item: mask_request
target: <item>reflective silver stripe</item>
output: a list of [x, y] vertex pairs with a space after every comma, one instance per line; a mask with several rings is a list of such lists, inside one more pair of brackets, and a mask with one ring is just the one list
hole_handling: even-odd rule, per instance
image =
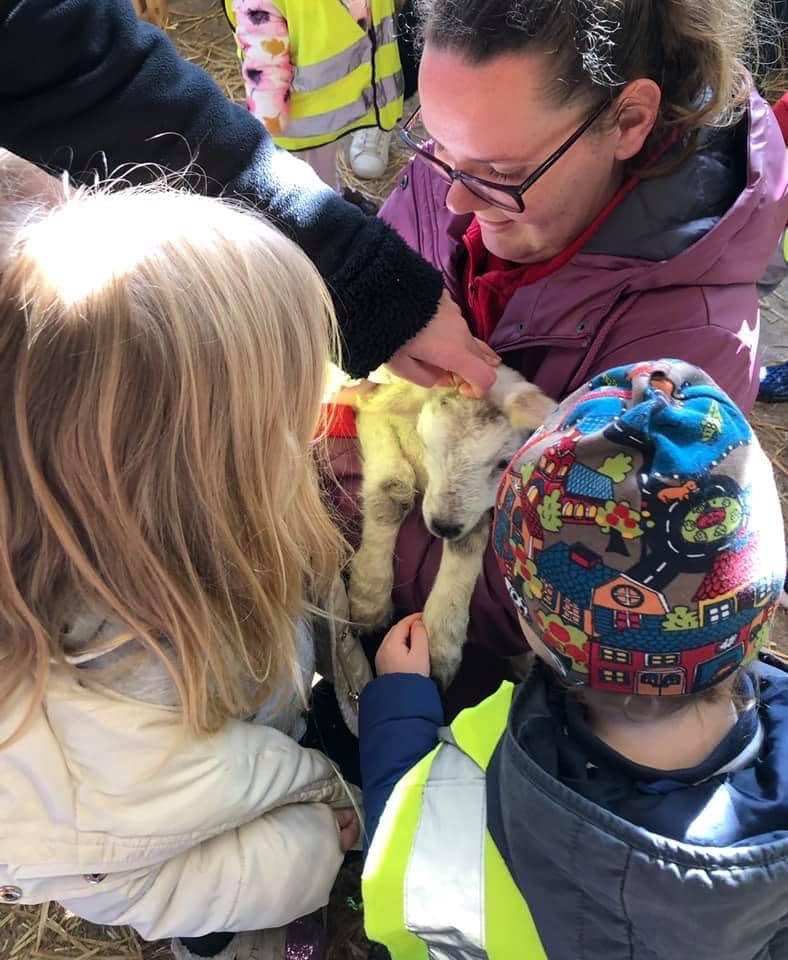
[[355, 102], [333, 111], [302, 118], [291, 118], [287, 125], [284, 137], [298, 139], [330, 134], [340, 130], [358, 120], [368, 112], [373, 105], [370, 88]]
[[348, 75], [371, 58], [371, 45], [367, 37], [362, 37], [351, 46], [333, 56], [314, 64], [297, 67], [294, 73], [292, 88], [294, 92], [313, 92], [339, 80]]
[[376, 45], [379, 48], [389, 43], [393, 43], [396, 39], [395, 19], [392, 15], [383, 18], [379, 24], [375, 28]]
[[[472, 759], [450, 743], [444, 743], [433, 761], [423, 794], [421, 813], [405, 878], [404, 916], [406, 928], [427, 945], [430, 960], [485, 960], [484, 864], [486, 829], [486, 786], [484, 773]], [[436, 864], [440, 871], [440, 897], [436, 896], [435, 876]]]
[[[368, 37], [364, 35], [348, 48], [326, 59], [314, 64], [297, 67], [294, 73], [292, 88], [294, 92], [313, 92], [331, 84], [347, 76], [364, 63], [371, 60], [372, 46]], [[375, 40], [378, 48], [395, 41], [395, 33], [394, 18], [390, 16], [383, 19], [375, 29]]]
[[[342, 129], [363, 117], [375, 104], [372, 95], [372, 88], [368, 87], [355, 102], [332, 111], [301, 118], [292, 118], [288, 123], [284, 134], [285, 138], [299, 139], [333, 133]], [[385, 78], [375, 85], [375, 95], [379, 109], [400, 98], [402, 83], [401, 73]]]

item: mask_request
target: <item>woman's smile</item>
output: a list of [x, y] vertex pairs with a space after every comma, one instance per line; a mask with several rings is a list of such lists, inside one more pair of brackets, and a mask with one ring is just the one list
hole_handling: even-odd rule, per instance
[[483, 233], [488, 231], [498, 233], [511, 229], [515, 225], [515, 221], [509, 219], [499, 220], [488, 220], [478, 215], [476, 218], [481, 228]]

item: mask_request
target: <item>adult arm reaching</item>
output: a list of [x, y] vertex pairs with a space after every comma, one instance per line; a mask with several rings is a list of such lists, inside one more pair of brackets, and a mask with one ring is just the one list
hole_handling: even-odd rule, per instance
[[190, 170], [194, 185], [207, 192], [239, 196], [257, 206], [295, 240], [312, 259], [331, 291], [344, 339], [344, 362], [349, 374], [361, 377], [394, 355], [397, 372], [425, 384], [437, 381], [440, 372], [452, 372], [484, 392], [491, 385], [495, 372], [470, 335], [456, 307], [443, 299], [441, 275], [411, 250], [397, 234], [380, 221], [369, 218], [321, 184], [304, 163], [275, 147], [263, 126], [241, 107], [228, 101], [205, 72], [181, 59], [169, 39], [159, 30], [138, 20], [128, 0], [0, 0], [0, 145], [53, 172], [67, 171], [76, 182], [91, 182], [96, 176], [121, 175], [131, 183], [151, 178], [156, 172]]

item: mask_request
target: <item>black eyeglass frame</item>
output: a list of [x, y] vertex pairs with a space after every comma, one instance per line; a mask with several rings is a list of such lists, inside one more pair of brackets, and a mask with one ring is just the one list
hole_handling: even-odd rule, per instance
[[[551, 169], [555, 164], [583, 135], [602, 114], [611, 106], [613, 99], [608, 98], [595, 108], [583, 122], [563, 143], [518, 186], [508, 186], [455, 169], [426, 150], [423, 142], [418, 141], [411, 135], [411, 129], [415, 124], [422, 108], [418, 107], [399, 131], [401, 139], [420, 157], [438, 167], [450, 183], [459, 181], [475, 196], [494, 206], [513, 212], [523, 213], [525, 209], [523, 194]], [[487, 195], [478, 194], [473, 188], [474, 184], [510, 197], [516, 205], [516, 211], [510, 206], [496, 200]]]

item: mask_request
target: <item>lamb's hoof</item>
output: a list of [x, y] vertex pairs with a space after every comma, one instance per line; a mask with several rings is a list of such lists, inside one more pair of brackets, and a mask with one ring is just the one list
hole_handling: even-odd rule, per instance
[[467, 614], [461, 617], [452, 607], [446, 608], [442, 605], [440, 597], [434, 590], [426, 602], [423, 617], [423, 622], [430, 640], [431, 675], [444, 691], [449, 687], [459, 669], [462, 658], [462, 649], [467, 638], [468, 622]]
[[444, 693], [445, 693], [453, 681], [459, 669], [461, 661], [461, 656], [447, 659], [442, 657], [433, 655], [431, 659], [431, 675], [433, 679]]

